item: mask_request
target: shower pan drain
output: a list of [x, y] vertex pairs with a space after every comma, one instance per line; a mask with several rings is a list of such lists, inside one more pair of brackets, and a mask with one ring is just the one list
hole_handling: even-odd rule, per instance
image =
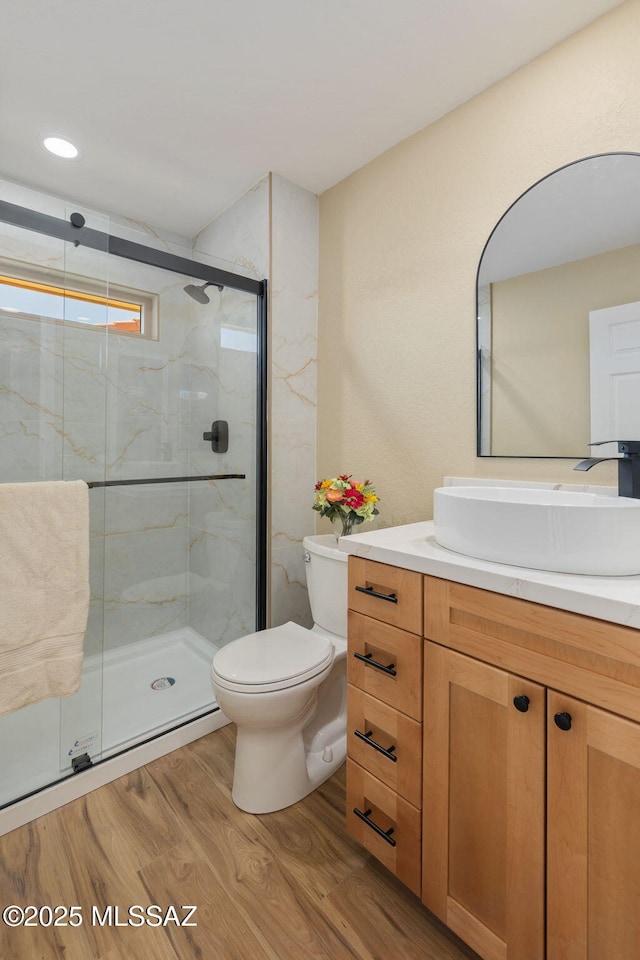
[[150, 686], [155, 691], [160, 690], [167, 689], [173, 686], [176, 682], [173, 677], [162, 677], [153, 681]]

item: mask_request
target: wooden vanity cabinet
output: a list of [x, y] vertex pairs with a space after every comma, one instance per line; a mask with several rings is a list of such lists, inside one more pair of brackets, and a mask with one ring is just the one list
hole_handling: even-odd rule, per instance
[[546, 701], [544, 687], [433, 643], [425, 644], [424, 779], [423, 902], [482, 957], [492, 960], [540, 960], [544, 955], [544, 916], [545, 750]]
[[[547, 960], [635, 960], [640, 957], [640, 725], [554, 691], [548, 691], [548, 865]], [[570, 730], [556, 727], [555, 717], [567, 714], [571, 719]]]
[[352, 557], [349, 562], [347, 767], [347, 830], [419, 897], [421, 890], [422, 766], [422, 574]]
[[347, 824], [349, 831], [485, 960], [640, 960], [640, 630], [351, 556], [349, 560], [349, 606]]
[[640, 636], [636, 630], [442, 580], [425, 577], [425, 636], [436, 642], [426, 642], [424, 666], [423, 897], [424, 903], [486, 960], [636, 960], [640, 955]]

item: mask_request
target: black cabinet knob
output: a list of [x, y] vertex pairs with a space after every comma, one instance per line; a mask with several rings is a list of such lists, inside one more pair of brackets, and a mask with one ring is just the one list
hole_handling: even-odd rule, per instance
[[514, 697], [513, 702], [514, 705], [519, 712], [525, 713], [528, 711], [530, 702], [529, 698], [525, 695], [518, 695]]
[[572, 719], [571, 715], [567, 712], [559, 712], [554, 715], [554, 721], [557, 727], [563, 731], [567, 731], [571, 729], [572, 723]]

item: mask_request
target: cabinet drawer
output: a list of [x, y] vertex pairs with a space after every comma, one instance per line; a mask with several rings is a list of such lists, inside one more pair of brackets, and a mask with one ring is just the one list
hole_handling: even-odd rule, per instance
[[357, 557], [350, 557], [348, 563], [348, 604], [349, 608], [413, 633], [422, 635], [422, 574]]
[[348, 610], [348, 682], [417, 720], [422, 720], [422, 668], [423, 642], [422, 638], [353, 611]]
[[419, 897], [421, 886], [421, 812], [392, 790], [353, 761], [347, 759], [347, 831]]
[[416, 807], [421, 808], [422, 768], [422, 724], [349, 684], [348, 700], [347, 753], [355, 761]]

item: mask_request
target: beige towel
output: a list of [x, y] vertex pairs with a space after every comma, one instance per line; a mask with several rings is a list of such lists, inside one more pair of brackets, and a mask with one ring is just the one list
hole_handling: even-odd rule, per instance
[[88, 564], [89, 548], [88, 487], [84, 481], [0, 484], [0, 716], [49, 697], [69, 696], [77, 691], [81, 677], [84, 633], [86, 629], [89, 600]]

